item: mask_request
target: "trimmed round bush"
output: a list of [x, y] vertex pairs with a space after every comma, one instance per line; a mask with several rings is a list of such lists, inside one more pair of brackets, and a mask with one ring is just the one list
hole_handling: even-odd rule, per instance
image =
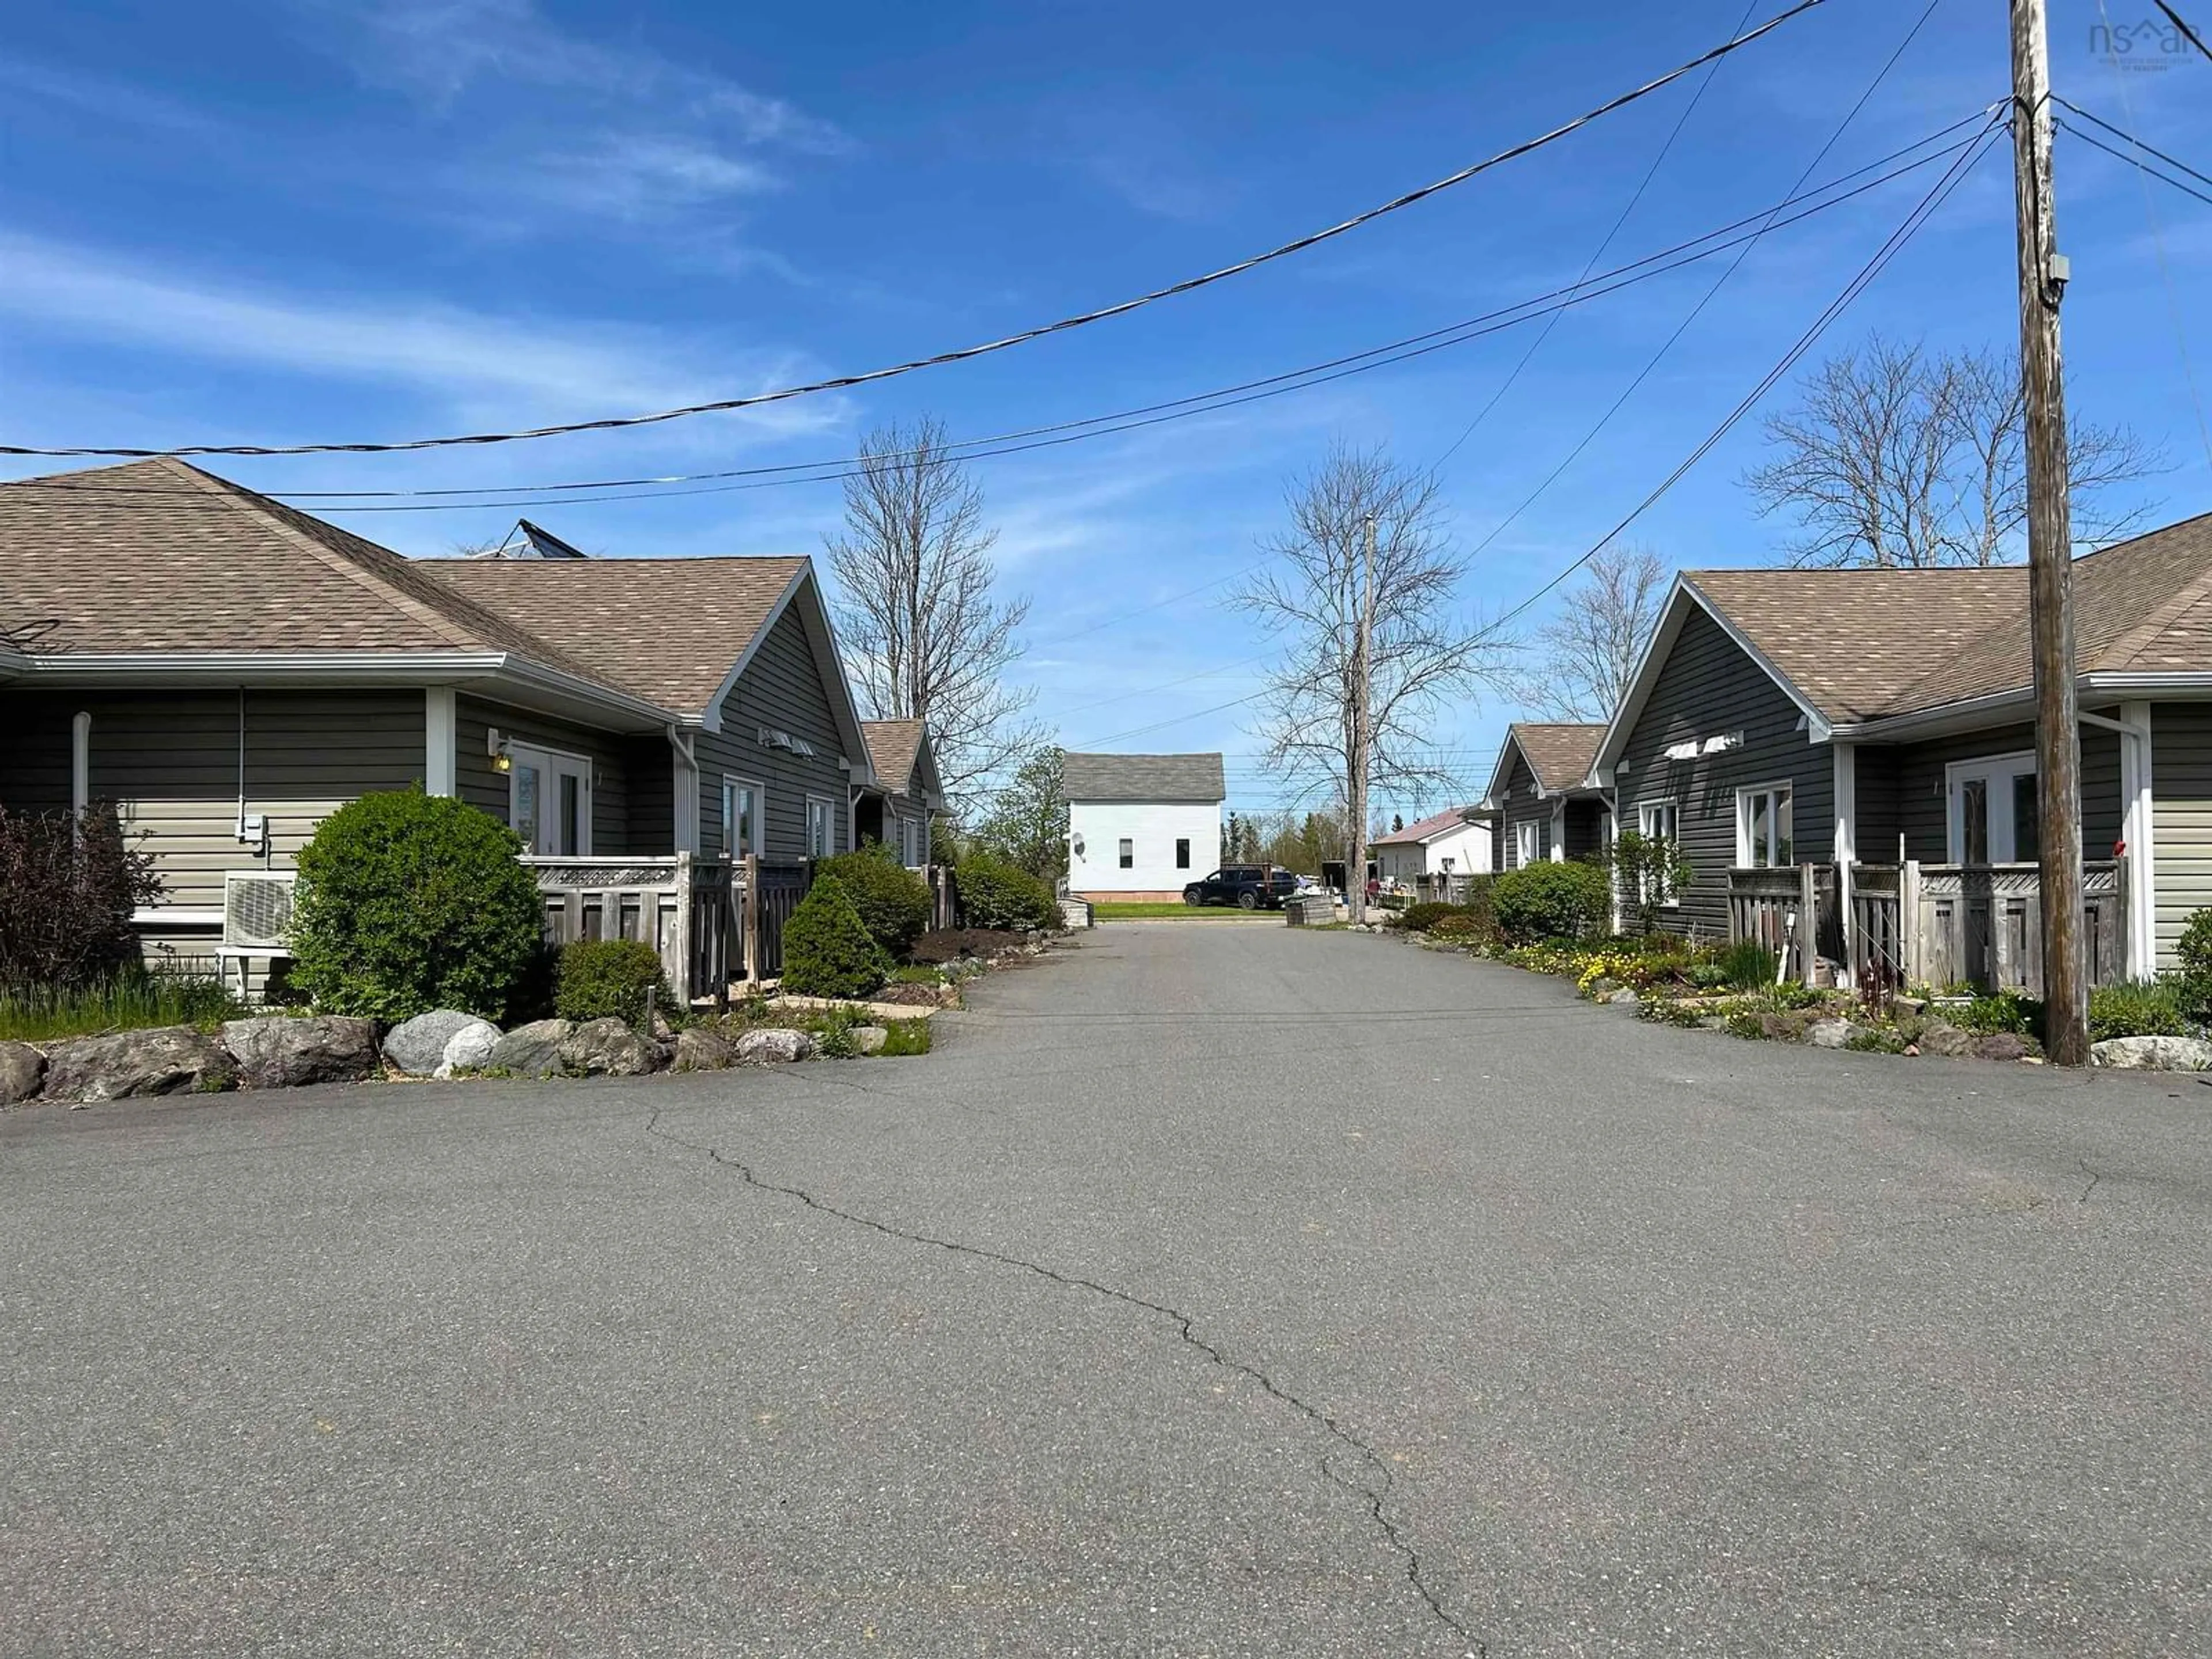
[[1060, 925], [1059, 902], [1050, 884], [1001, 859], [975, 851], [958, 866], [957, 880], [963, 925], [969, 928], [1016, 930], [1051, 928]]
[[678, 1015], [659, 953], [642, 941], [619, 939], [573, 941], [560, 951], [555, 1002], [557, 1017], [579, 1023], [611, 1016], [641, 1031], [647, 1030], [650, 1006], [676, 1024]]
[[1611, 911], [1611, 893], [1606, 871], [1585, 862], [1540, 862], [1497, 875], [1491, 883], [1490, 897], [1498, 927], [1510, 942], [1526, 943], [1548, 939], [1575, 939], [1605, 927]]
[[1457, 906], [1437, 901], [1421, 901], [1396, 914], [1394, 925], [1407, 931], [1428, 933], [1446, 918], [1458, 914]]
[[434, 1009], [452, 1008], [500, 1022], [527, 981], [543, 951], [543, 909], [534, 877], [518, 860], [524, 848], [519, 836], [490, 816], [455, 799], [428, 796], [417, 788], [365, 795], [325, 818], [299, 856], [294, 917], [289, 941], [294, 957], [289, 981], [323, 1012], [398, 1022]]
[[782, 989], [799, 995], [839, 998], [861, 997], [883, 984], [894, 967], [888, 955], [872, 937], [843, 884], [834, 875], [818, 874], [809, 890], [784, 924]]
[[835, 877], [843, 886], [872, 938], [895, 959], [903, 958], [931, 921], [932, 897], [927, 884], [918, 875], [902, 866], [890, 848], [878, 843], [860, 851], [832, 856], [818, 862], [817, 872]]

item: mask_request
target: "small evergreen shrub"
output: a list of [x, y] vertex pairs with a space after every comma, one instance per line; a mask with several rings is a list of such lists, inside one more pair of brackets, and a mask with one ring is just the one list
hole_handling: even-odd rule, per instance
[[2189, 1018], [2200, 1024], [2212, 1022], [2212, 908], [2193, 912], [2175, 948], [2180, 969], [2179, 995], [2182, 1009]]
[[1393, 916], [1391, 926], [1412, 932], [1429, 932], [1445, 918], [1458, 914], [1457, 906], [1439, 901], [1420, 901]]
[[397, 1022], [436, 1008], [454, 1008], [498, 1022], [504, 1018], [542, 954], [543, 911], [535, 878], [518, 860], [524, 848], [519, 836], [490, 816], [455, 799], [428, 796], [418, 788], [364, 795], [326, 818], [301, 853], [290, 945], [295, 956], [289, 981], [324, 1012]]
[[836, 876], [819, 875], [784, 925], [782, 988], [799, 995], [840, 998], [859, 998], [883, 985], [894, 964], [870, 933], [842, 883]]
[[651, 1010], [677, 1024], [683, 1011], [676, 1007], [658, 951], [642, 941], [617, 939], [572, 941], [560, 951], [554, 1007], [559, 1018], [580, 1023], [599, 1018], [618, 1018], [636, 1030], [647, 1031]]
[[972, 929], [1044, 929], [1060, 926], [1059, 903], [1051, 885], [1000, 858], [978, 851], [970, 851], [957, 870], [957, 880], [963, 927]]
[[932, 898], [928, 886], [921, 877], [900, 864], [895, 853], [880, 842], [860, 851], [832, 856], [817, 863], [817, 875], [827, 874], [839, 879], [874, 939], [895, 959], [903, 957], [931, 922]]
[[1489, 895], [1498, 927], [1508, 941], [1524, 944], [1546, 939], [1573, 939], [1605, 927], [1612, 903], [1607, 873], [1589, 862], [1537, 863], [1498, 875], [1490, 884]]
[[2142, 1036], [2190, 1036], [2190, 1023], [2184, 1012], [2181, 987], [2172, 979], [2128, 981], [2093, 988], [2088, 1006], [2088, 1033], [2092, 1042], [2120, 1037]]

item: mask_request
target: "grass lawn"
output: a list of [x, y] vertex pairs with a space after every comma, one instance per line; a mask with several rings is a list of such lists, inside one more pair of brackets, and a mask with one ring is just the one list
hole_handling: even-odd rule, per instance
[[1094, 902], [1091, 909], [1095, 921], [1176, 917], [1193, 919], [1215, 919], [1272, 915], [1279, 917], [1280, 913], [1262, 911], [1245, 912], [1234, 906], [1192, 907], [1178, 902]]

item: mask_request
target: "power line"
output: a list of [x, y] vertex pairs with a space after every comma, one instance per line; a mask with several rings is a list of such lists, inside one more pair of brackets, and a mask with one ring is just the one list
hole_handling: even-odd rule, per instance
[[[968, 462], [1032, 452], [1235, 408], [1412, 360], [1494, 334], [1563, 307], [1590, 302], [1737, 247], [1746, 241], [1838, 207], [1966, 149], [1974, 138], [1929, 149], [1984, 116], [1978, 111], [1815, 188], [1578, 283], [1357, 352], [1241, 383], [1124, 410], [952, 442], [944, 447], [955, 459]], [[567, 504], [648, 501], [840, 480], [865, 475], [861, 458], [849, 457], [665, 477], [530, 485], [448, 487], [416, 489], [264, 492], [280, 501], [318, 503], [317, 511], [330, 514], [542, 508], [548, 501], [528, 497], [454, 501], [447, 497], [521, 492], [587, 491], [728, 478], [744, 481], [695, 489], [642, 489], [634, 493], [562, 495]], [[16, 481], [10, 488], [109, 489], [72, 475]], [[198, 491], [113, 488], [136, 497]], [[879, 463], [917, 453], [903, 450], [875, 459]]]
[[52, 456], [100, 456], [147, 459], [164, 454], [266, 456], [323, 453], [382, 453], [519, 441], [584, 432], [633, 428], [705, 414], [748, 409], [827, 391], [846, 389], [927, 368], [972, 359], [1105, 320], [1203, 288], [1322, 244], [1540, 149], [1759, 40], [1782, 25], [1825, 3], [1826, 0], [1800, 0], [1786, 10], [1675, 68], [1539, 135], [1352, 216], [1240, 261], [1109, 305], [1018, 331], [998, 339], [871, 370], [759, 393], [632, 416], [613, 416], [509, 431], [376, 442], [322, 442], [282, 446], [190, 446], [165, 449], [115, 447], [46, 447], [0, 445], [0, 453]]
[[[2209, 187], [2212, 187], [2212, 177], [2154, 147], [2134, 134], [2122, 129], [2064, 98], [2054, 95], [2052, 101], [2086, 119]], [[2069, 127], [2079, 137], [2088, 137]]]
[[1996, 118], [1980, 136], [1976, 145], [1961, 156], [1785, 355], [1669, 476], [1589, 550], [1533, 593], [1498, 617], [1492, 626], [1501, 627], [1530, 608], [1608, 545], [1687, 474], [1804, 355], [1948, 198], [1986, 150], [1990, 137], [2006, 123]]
[[[2002, 118], [1992, 116], [1931, 188], [1778, 362], [1765, 373], [1752, 390], [1661, 483], [1592, 546], [1533, 593], [1492, 621], [1488, 627], [1493, 633], [1539, 602], [1609, 544], [1676, 485], [1810, 349], [1942, 205], [1987, 149], [1991, 137], [2006, 125]], [[1272, 688], [1265, 687], [1240, 697], [1141, 726], [1083, 741], [1084, 748], [1120, 741], [1249, 704], [1268, 695]]]
[[2209, 60], [2212, 60], [2212, 46], [2208, 46], [2204, 39], [2193, 29], [2166, 0], [2153, 0], [2160, 11], [2170, 20], [2183, 36]]
[[[1605, 253], [1640, 203], [1717, 74], [1719, 64], [1709, 66], [1632, 194], [1584, 265], [1577, 281], [1587, 279], [1592, 268]], [[1462, 432], [1430, 467], [1431, 472], [1443, 467], [1474, 433], [1514, 385], [1555, 329], [1561, 313], [1554, 313], [1503, 380]], [[1736, 26], [1740, 32], [1756, 7], [1757, 0], [1751, 0]]]
[[[2212, 205], [2212, 195], [2169, 176], [2142, 160], [2102, 141], [2094, 135], [2062, 118], [2056, 125], [2073, 137], [2108, 155], [2139, 170], [2148, 177], [2166, 184], [2201, 202]], [[2138, 144], [2139, 148], [2156, 155], [2148, 146]], [[2189, 168], [2192, 177], [2201, 177]]]
[[[1741, 268], [1759, 240], [1773, 227], [1772, 218], [1741, 244], [1735, 256], [1590, 428], [1542, 481], [1493, 527], [1473, 551], [1477, 556], [1489, 547], [1564, 475], [1656, 370], [1692, 325]], [[1884, 82], [1933, 15], [1942, 0], [1930, 0], [1899, 43], [1792, 185], [1790, 194], [1798, 194]]]

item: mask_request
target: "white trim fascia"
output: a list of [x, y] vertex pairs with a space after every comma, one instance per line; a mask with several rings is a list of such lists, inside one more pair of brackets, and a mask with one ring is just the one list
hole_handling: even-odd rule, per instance
[[2121, 781], [2124, 808], [2122, 838], [2127, 854], [2127, 891], [2126, 966], [2130, 978], [2154, 978], [2157, 969], [2157, 862], [2152, 708], [2147, 701], [2122, 704]]
[[452, 686], [432, 686], [424, 688], [425, 720], [424, 792], [429, 796], [451, 797], [458, 793], [458, 732], [456, 693]]
[[1610, 769], [1620, 759], [1628, 733], [1641, 714], [1678, 638], [1689, 604], [1703, 611], [1743, 653], [1779, 688], [1804, 716], [1808, 744], [1828, 742], [1837, 727], [1751, 640], [1682, 573], [1678, 573], [1660, 620], [1593, 759], [1591, 776]]
[[1853, 913], [1851, 870], [1856, 860], [1856, 745], [1844, 742], [1832, 744], [1833, 834], [1832, 857], [1838, 872], [1838, 912], [1846, 963], [1850, 960], [1853, 943]]
[[[1510, 776], [1510, 756], [1523, 752], [1510, 726], [1501, 744], [1483, 804], [1492, 810], [1504, 811], [1503, 802], [1506, 799], [1505, 787]], [[1531, 764], [1529, 769], [1531, 776], [1537, 783], [1539, 799], [1542, 798], [1542, 784]]]

